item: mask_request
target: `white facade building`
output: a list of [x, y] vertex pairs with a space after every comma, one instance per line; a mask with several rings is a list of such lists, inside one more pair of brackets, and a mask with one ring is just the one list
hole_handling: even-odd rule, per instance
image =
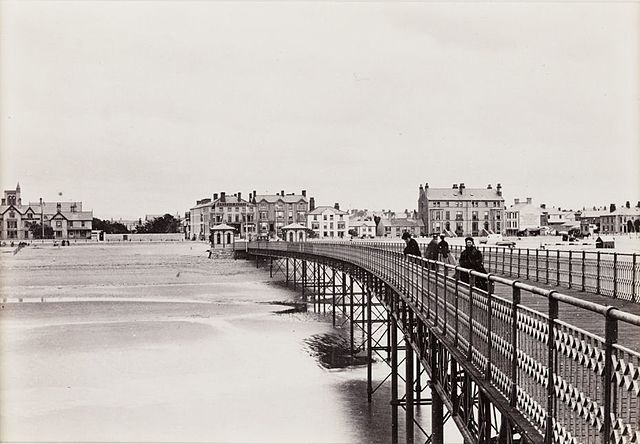
[[340, 210], [338, 203], [334, 207], [326, 206], [320, 206], [309, 212], [307, 216], [307, 227], [314, 231], [319, 239], [332, 238], [346, 238], [350, 229], [348, 212]]

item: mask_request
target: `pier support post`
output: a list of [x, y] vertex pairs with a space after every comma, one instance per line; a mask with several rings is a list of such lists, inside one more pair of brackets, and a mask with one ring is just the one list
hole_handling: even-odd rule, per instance
[[366, 294], [367, 300], [366, 320], [367, 324], [366, 340], [367, 352], [367, 388], [368, 402], [370, 403], [372, 399], [373, 390], [372, 375], [372, 337], [373, 333], [372, 324], [372, 320], [371, 316], [372, 312], [372, 292], [370, 288], [367, 288]]
[[431, 412], [431, 421], [432, 425], [431, 436], [431, 442], [434, 444], [443, 444], [444, 438], [443, 400], [435, 388], [436, 383], [435, 379], [439, 373], [438, 369], [439, 357], [439, 351], [435, 336], [432, 332], [430, 335], [430, 345], [431, 351], [430, 362], [432, 370], [432, 377], [430, 383], [431, 401], [432, 399]]
[[398, 443], [398, 370], [397, 325], [395, 318], [390, 315], [391, 359], [391, 398], [392, 420], [392, 443], [394, 444]]
[[414, 398], [413, 394], [414, 368], [414, 353], [411, 345], [409, 336], [405, 336], [405, 352], [406, 356], [405, 361], [405, 385], [406, 415], [405, 419], [406, 439], [407, 444], [414, 444]]

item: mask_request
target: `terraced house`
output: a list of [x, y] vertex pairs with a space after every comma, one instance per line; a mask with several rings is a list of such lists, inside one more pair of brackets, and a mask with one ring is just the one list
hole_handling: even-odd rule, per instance
[[495, 233], [503, 234], [505, 230], [505, 220], [504, 199], [502, 195], [502, 188], [499, 183], [495, 189], [490, 185], [485, 188], [466, 188], [464, 183], [453, 184], [452, 188], [430, 188], [428, 182], [424, 187], [420, 185], [419, 189], [418, 210], [419, 216], [423, 221], [427, 234], [434, 234], [445, 233], [451, 236], [484, 236]]
[[283, 189], [280, 194], [270, 195], [257, 195], [255, 189], [252, 194], [252, 202], [255, 206], [257, 228], [255, 233], [258, 238], [267, 238], [282, 237], [282, 227], [295, 223], [305, 225], [307, 220], [307, 215], [309, 211], [309, 203], [307, 200], [306, 190], [302, 190], [301, 194], [286, 194]]

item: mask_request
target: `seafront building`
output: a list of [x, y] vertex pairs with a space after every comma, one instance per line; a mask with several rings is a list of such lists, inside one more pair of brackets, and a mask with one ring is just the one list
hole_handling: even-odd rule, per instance
[[231, 195], [227, 195], [225, 191], [213, 194], [213, 198], [207, 198], [196, 201], [196, 206], [191, 208], [187, 217], [184, 218], [188, 220], [188, 234], [191, 239], [208, 240], [215, 226], [225, 224], [229, 226], [242, 238], [250, 238], [255, 236], [256, 225], [255, 222], [255, 205], [252, 201], [252, 196], [250, 192], [249, 200], [243, 199], [241, 192]]
[[280, 194], [269, 194], [257, 195], [255, 189], [252, 194], [252, 202], [255, 206], [257, 228], [255, 234], [259, 238], [273, 238], [277, 237], [282, 238], [283, 234], [281, 229], [285, 226], [296, 223], [304, 225], [307, 223], [307, 216], [310, 210], [314, 209], [314, 200], [312, 197], [308, 202], [306, 190], [302, 190], [300, 194], [291, 193], [286, 195], [284, 190], [281, 190]]
[[357, 220], [353, 221], [350, 221], [350, 229], [355, 231], [358, 238], [374, 238], [376, 235], [376, 225], [374, 221], [370, 220]]
[[640, 208], [636, 207], [630, 208], [622, 207], [610, 212], [600, 215], [600, 232], [604, 234], [618, 234], [640, 232]]
[[90, 239], [93, 219], [93, 211], [82, 211], [82, 202], [75, 201], [71, 202], [48, 202], [42, 201], [30, 202], [26, 205], [22, 205], [21, 189], [18, 183], [15, 190], [5, 190], [0, 206], [0, 239], [17, 240], [29, 240], [34, 238], [34, 234], [29, 230], [33, 223], [42, 224], [43, 220], [45, 225], [53, 228], [54, 238], [62, 240]]
[[464, 183], [453, 184], [452, 188], [430, 188], [427, 182], [424, 187], [419, 185], [418, 213], [424, 224], [426, 234], [444, 233], [451, 236], [484, 236], [495, 233], [503, 234], [505, 230], [505, 218], [504, 201], [501, 184], [497, 184], [495, 189], [490, 185], [485, 188], [467, 188]]
[[506, 217], [505, 226], [505, 234], [511, 236], [523, 235], [528, 236], [534, 236], [540, 234], [543, 223], [542, 219], [544, 207], [534, 204], [532, 197], [528, 197], [524, 200], [515, 197], [514, 203], [505, 210]]
[[341, 210], [337, 202], [334, 207], [328, 206], [319, 206], [310, 211], [307, 216], [307, 227], [312, 229], [318, 239], [335, 238], [347, 238], [350, 227], [349, 213]]

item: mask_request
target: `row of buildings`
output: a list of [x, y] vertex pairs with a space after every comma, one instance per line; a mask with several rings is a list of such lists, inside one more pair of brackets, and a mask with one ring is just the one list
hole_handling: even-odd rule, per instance
[[0, 205], [0, 240], [30, 240], [36, 236], [31, 227], [35, 224], [44, 232], [44, 227], [50, 227], [55, 239], [91, 239], [93, 211], [83, 211], [81, 202], [45, 202], [41, 199], [37, 202], [30, 202], [23, 205], [19, 182], [14, 190], [5, 190]]

